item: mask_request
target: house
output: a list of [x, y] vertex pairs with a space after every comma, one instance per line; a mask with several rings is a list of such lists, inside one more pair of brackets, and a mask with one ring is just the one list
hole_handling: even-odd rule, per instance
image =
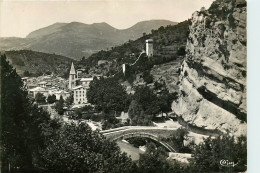
[[32, 89], [29, 89], [29, 95], [33, 96], [34, 99], [37, 93], [41, 93], [46, 97], [48, 97], [49, 93], [48, 91], [41, 87], [36, 87]]
[[77, 86], [71, 89], [73, 90], [74, 102], [75, 105], [82, 104], [86, 104], [87, 102], [87, 86], [86, 86], [81, 85]]
[[80, 84], [84, 86], [89, 87], [90, 82], [93, 81], [93, 78], [81, 78], [80, 80]]
[[56, 100], [60, 100], [61, 96], [62, 96], [62, 97], [65, 101], [70, 95], [70, 93], [66, 91], [62, 90], [58, 90], [52, 93], [53, 94], [56, 96]]
[[47, 82], [45, 81], [40, 82], [38, 83], [38, 87], [46, 88], [46, 86]]

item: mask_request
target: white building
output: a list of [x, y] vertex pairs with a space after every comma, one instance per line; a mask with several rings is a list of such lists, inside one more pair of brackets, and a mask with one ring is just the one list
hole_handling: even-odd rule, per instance
[[93, 78], [81, 78], [80, 80], [80, 84], [86, 87], [89, 87], [90, 82], [93, 81]]
[[87, 102], [87, 90], [89, 87], [90, 82], [93, 81], [93, 78], [81, 78], [79, 82], [80, 82], [81, 85], [77, 86], [72, 89], [73, 90], [74, 102], [75, 105], [82, 104], [86, 104]]
[[87, 87], [82, 85], [78, 85], [80, 86], [77, 86], [72, 89], [73, 91], [74, 99], [74, 103], [75, 105], [82, 104], [86, 104], [87, 102], [87, 94], [86, 96], [87, 92]]
[[42, 93], [46, 98], [49, 94], [49, 92], [43, 88], [41, 87], [34, 87], [36, 88], [30, 89], [28, 90], [30, 95], [34, 96], [33, 97], [34, 99], [37, 93]]
[[146, 42], [146, 54], [149, 58], [153, 56], [153, 40], [151, 39], [147, 39]]
[[62, 96], [65, 101], [70, 95], [70, 93], [64, 90], [61, 90], [54, 87], [50, 88], [34, 87], [36, 88], [30, 89], [28, 90], [30, 95], [33, 96], [34, 99], [37, 93], [42, 93], [46, 98], [50, 95], [55, 95], [57, 100], [59, 100], [61, 96]]
[[65, 101], [70, 95], [70, 93], [66, 91], [62, 90], [58, 90], [51, 93], [54, 94], [56, 96], [56, 100], [60, 100], [61, 96], [62, 96], [62, 97]]
[[40, 82], [38, 83], [38, 87], [46, 88], [46, 86], [47, 82], [45, 81]]

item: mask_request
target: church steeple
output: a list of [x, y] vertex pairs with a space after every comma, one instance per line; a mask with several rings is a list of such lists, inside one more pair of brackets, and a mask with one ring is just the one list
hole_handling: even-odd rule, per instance
[[73, 62], [72, 62], [69, 76], [69, 84], [68, 88], [71, 89], [75, 87], [76, 85], [76, 73]]
[[76, 75], [76, 74], [73, 62], [72, 61], [70, 72], [70, 76], [72, 74]]

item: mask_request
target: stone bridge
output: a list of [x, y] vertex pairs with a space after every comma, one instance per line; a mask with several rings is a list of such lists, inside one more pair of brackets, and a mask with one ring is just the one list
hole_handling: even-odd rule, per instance
[[151, 139], [158, 142], [168, 150], [171, 152], [176, 152], [174, 148], [164, 141], [162, 141], [162, 138], [166, 138], [173, 134], [173, 132], [177, 130], [177, 128], [165, 128], [155, 127], [135, 126], [126, 126], [124, 127], [123, 127], [112, 129], [101, 131], [101, 132], [106, 138], [110, 140], [115, 141], [119, 139], [125, 139], [135, 137], [142, 137]]

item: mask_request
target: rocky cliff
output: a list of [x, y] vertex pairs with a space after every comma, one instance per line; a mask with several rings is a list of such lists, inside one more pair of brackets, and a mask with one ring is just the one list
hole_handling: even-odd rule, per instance
[[177, 101], [173, 102], [172, 108], [175, 113], [191, 124], [208, 129], [217, 129], [223, 132], [229, 132], [235, 135], [246, 134], [246, 92], [247, 88], [246, 83], [246, 49], [247, 45], [246, 28], [246, 0], [216, 0], [208, 10], [202, 9], [192, 15], [192, 22], [190, 26], [190, 33], [187, 41], [186, 50], [187, 54], [182, 66], [179, 80], [180, 96]]

